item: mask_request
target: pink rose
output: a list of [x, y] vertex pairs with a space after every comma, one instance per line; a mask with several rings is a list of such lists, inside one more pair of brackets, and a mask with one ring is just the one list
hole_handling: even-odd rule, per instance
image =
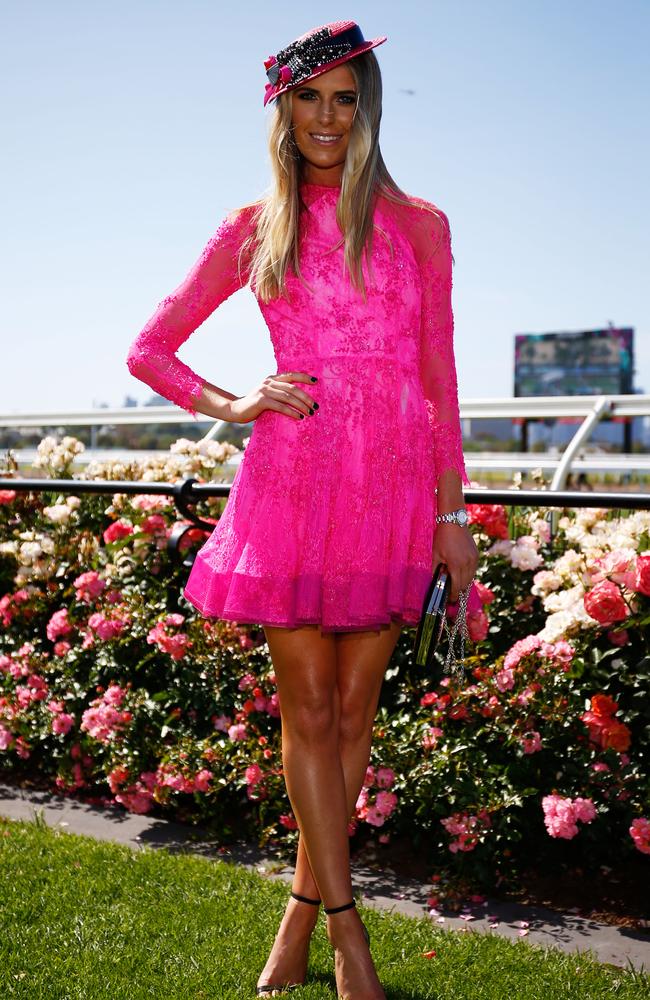
[[53, 613], [46, 627], [46, 634], [48, 639], [53, 642], [63, 636], [67, 635], [73, 631], [71, 624], [68, 621], [68, 610], [64, 608]]
[[469, 638], [474, 642], [482, 641], [486, 638], [488, 633], [489, 621], [485, 611], [481, 610], [472, 614], [467, 613], [467, 627]]
[[148, 534], [154, 535], [166, 533], [166, 519], [160, 514], [152, 514], [143, 519], [140, 525], [140, 530]]
[[71, 729], [74, 724], [74, 717], [68, 713], [63, 712], [56, 714], [52, 720], [52, 731], [56, 734], [66, 734]]
[[578, 834], [577, 820], [587, 824], [596, 817], [596, 810], [592, 800], [578, 797], [573, 802], [570, 798], [553, 794], [545, 796], [542, 800], [542, 806], [544, 813], [544, 821], [549, 835], [556, 838], [571, 839]]
[[201, 769], [195, 776], [194, 783], [195, 791], [202, 792], [207, 792], [209, 789], [209, 784], [213, 776], [212, 772], [207, 769]]
[[122, 791], [115, 796], [116, 801], [125, 807], [130, 812], [137, 814], [146, 814], [151, 810], [153, 803], [153, 797], [151, 792], [136, 785], [132, 790]]
[[532, 754], [542, 749], [542, 742], [540, 733], [536, 731], [533, 731], [523, 734], [520, 741], [525, 754]]
[[637, 818], [632, 821], [629, 832], [634, 842], [636, 848], [641, 852], [646, 854], [650, 854], [650, 819], [644, 818]]
[[394, 793], [386, 791], [379, 791], [376, 797], [376, 809], [385, 816], [388, 816], [393, 811], [397, 804], [397, 797]]
[[127, 621], [116, 616], [112, 618], [108, 618], [102, 612], [97, 612], [89, 617], [88, 624], [101, 640], [106, 641], [119, 637], [128, 623]]
[[246, 690], [250, 690], [256, 686], [257, 682], [256, 676], [252, 673], [248, 672], [241, 677], [238, 683], [238, 690], [242, 691]]
[[650, 552], [644, 552], [637, 557], [635, 570], [634, 581], [632, 585], [633, 589], [650, 597]]
[[500, 691], [504, 692], [514, 687], [514, 675], [512, 669], [508, 668], [504, 668], [496, 674], [495, 679], [496, 684]]
[[226, 715], [222, 714], [221, 715], [212, 717], [212, 721], [215, 729], [223, 732], [227, 732], [230, 726], [232, 721], [230, 717]]
[[263, 778], [263, 774], [262, 770], [258, 764], [254, 763], [246, 768], [245, 775], [245, 780], [248, 785], [255, 785]]
[[13, 742], [14, 738], [12, 733], [2, 725], [0, 723], [0, 750], [6, 750], [10, 748]]
[[376, 775], [376, 784], [378, 788], [386, 789], [391, 787], [395, 780], [395, 773], [390, 767], [382, 767], [377, 770]]
[[77, 600], [87, 603], [92, 603], [102, 592], [106, 586], [105, 582], [96, 571], [90, 571], [82, 574], [76, 578], [73, 582], [76, 592]]
[[504, 669], [510, 669], [516, 667], [521, 659], [537, 651], [542, 646], [542, 641], [536, 634], [532, 634], [524, 638], [515, 642], [506, 655], [504, 659]]
[[593, 564], [589, 569], [589, 575], [593, 584], [609, 579], [618, 584], [633, 587], [634, 581], [634, 570], [635, 556], [631, 551], [619, 550], [613, 550], [594, 560]]
[[607, 637], [613, 646], [621, 647], [627, 644], [630, 638], [629, 633], [626, 629], [622, 629], [618, 630], [611, 630], [607, 632]]
[[371, 806], [366, 813], [365, 820], [370, 824], [378, 827], [383, 825], [385, 821], [385, 814], [380, 811], [376, 806]]
[[435, 748], [440, 737], [444, 734], [442, 729], [438, 727], [430, 727], [425, 732], [422, 739], [422, 745], [426, 748]]

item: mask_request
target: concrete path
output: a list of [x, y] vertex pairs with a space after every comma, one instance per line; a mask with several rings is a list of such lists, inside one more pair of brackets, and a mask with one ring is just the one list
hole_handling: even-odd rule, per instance
[[[129, 813], [118, 807], [96, 807], [47, 792], [19, 789], [0, 782], [0, 815], [13, 820], [32, 820], [39, 811], [48, 825], [73, 833], [124, 844], [136, 849], [146, 846], [193, 852], [204, 857], [236, 862], [270, 879], [279, 878], [290, 883], [293, 873], [291, 865], [281, 866], [269, 855], [251, 845], [219, 850], [210, 836], [200, 829], [149, 816]], [[467, 932], [471, 929], [515, 939], [522, 937], [520, 930], [528, 931], [523, 937], [527, 942], [544, 947], [554, 946], [569, 952], [592, 950], [598, 961], [626, 968], [633, 967], [650, 974], [650, 929], [641, 930], [598, 923], [582, 916], [505, 901], [495, 901], [488, 898], [487, 902], [456, 915], [433, 912], [430, 918], [440, 928]], [[352, 874], [355, 891], [362, 894], [362, 904], [419, 918], [427, 914], [426, 900], [431, 891], [431, 885], [397, 876], [389, 868], [379, 871], [353, 863]]]

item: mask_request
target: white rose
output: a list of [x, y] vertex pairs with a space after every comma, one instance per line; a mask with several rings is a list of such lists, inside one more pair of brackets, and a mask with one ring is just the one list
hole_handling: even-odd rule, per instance
[[67, 522], [71, 516], [72, 510], [65, 504], [58, 504], [53, 506], [43, 508], [43, 512], [47, 518], [57, 524]]
[[513, 548], [510, 554], [510, 560], [513, 567], [523, 570], [528, 570], [535, 569], [543, 563], [543, 559], [537, 550], [535, 546], [525, 542], [521, 544], [521, 538]]

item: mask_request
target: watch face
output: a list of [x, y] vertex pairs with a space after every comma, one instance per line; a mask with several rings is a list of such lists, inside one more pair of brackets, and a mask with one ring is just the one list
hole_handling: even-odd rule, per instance
[[464, 509], [459, 510], [457, 515], [459, 523], [463, 525], [467, 523], [468, 519], [467, 511]]

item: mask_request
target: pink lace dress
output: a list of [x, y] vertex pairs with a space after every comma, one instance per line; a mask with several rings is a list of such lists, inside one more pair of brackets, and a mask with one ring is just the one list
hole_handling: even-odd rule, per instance
[[[415, 625], [431, 577], [437, 477], [451, 467], [469, 484], [463, 458], [453, 340], [451, 241], [446, 214], [433, 215], [419, 198], [402, 207], [380, 197], [376, 204], [371, 274], [363, 260], [368, 301], [351, 284], [343, 267], [343, 247], [327, 252], [341, 238], [335, 217], [339, 188], [303, 183], [299, 252], [306, 288], [293, 274], [288, 278], [289, 302], [283, 296], [259, 305], [270, 333], [278, 372], [301, 371], [317, 376], [317, 383], [299, 383], [320, 405], [302, 420], [268, 409], [256, 419], [224, 511], [213, 532], [197, 554], [184, 590], [185, 597], [206, 617], [290, 628], [317, 622], [324, 632], [375, 628], [393, 621]], [[179, 347], [222, 301], [249, 281], [246, 269], [238, 270], [237, 259], [242, 240], [253, 231], [254, 207], [247, 206], [225, 218], [182, 284], [160, 304], [130, 348], [127, 364], [133, 374], [193, 415], [204, 381], [177, 357]], [[215, 368], [218, 372], [219, 344], [215, 345]]]

